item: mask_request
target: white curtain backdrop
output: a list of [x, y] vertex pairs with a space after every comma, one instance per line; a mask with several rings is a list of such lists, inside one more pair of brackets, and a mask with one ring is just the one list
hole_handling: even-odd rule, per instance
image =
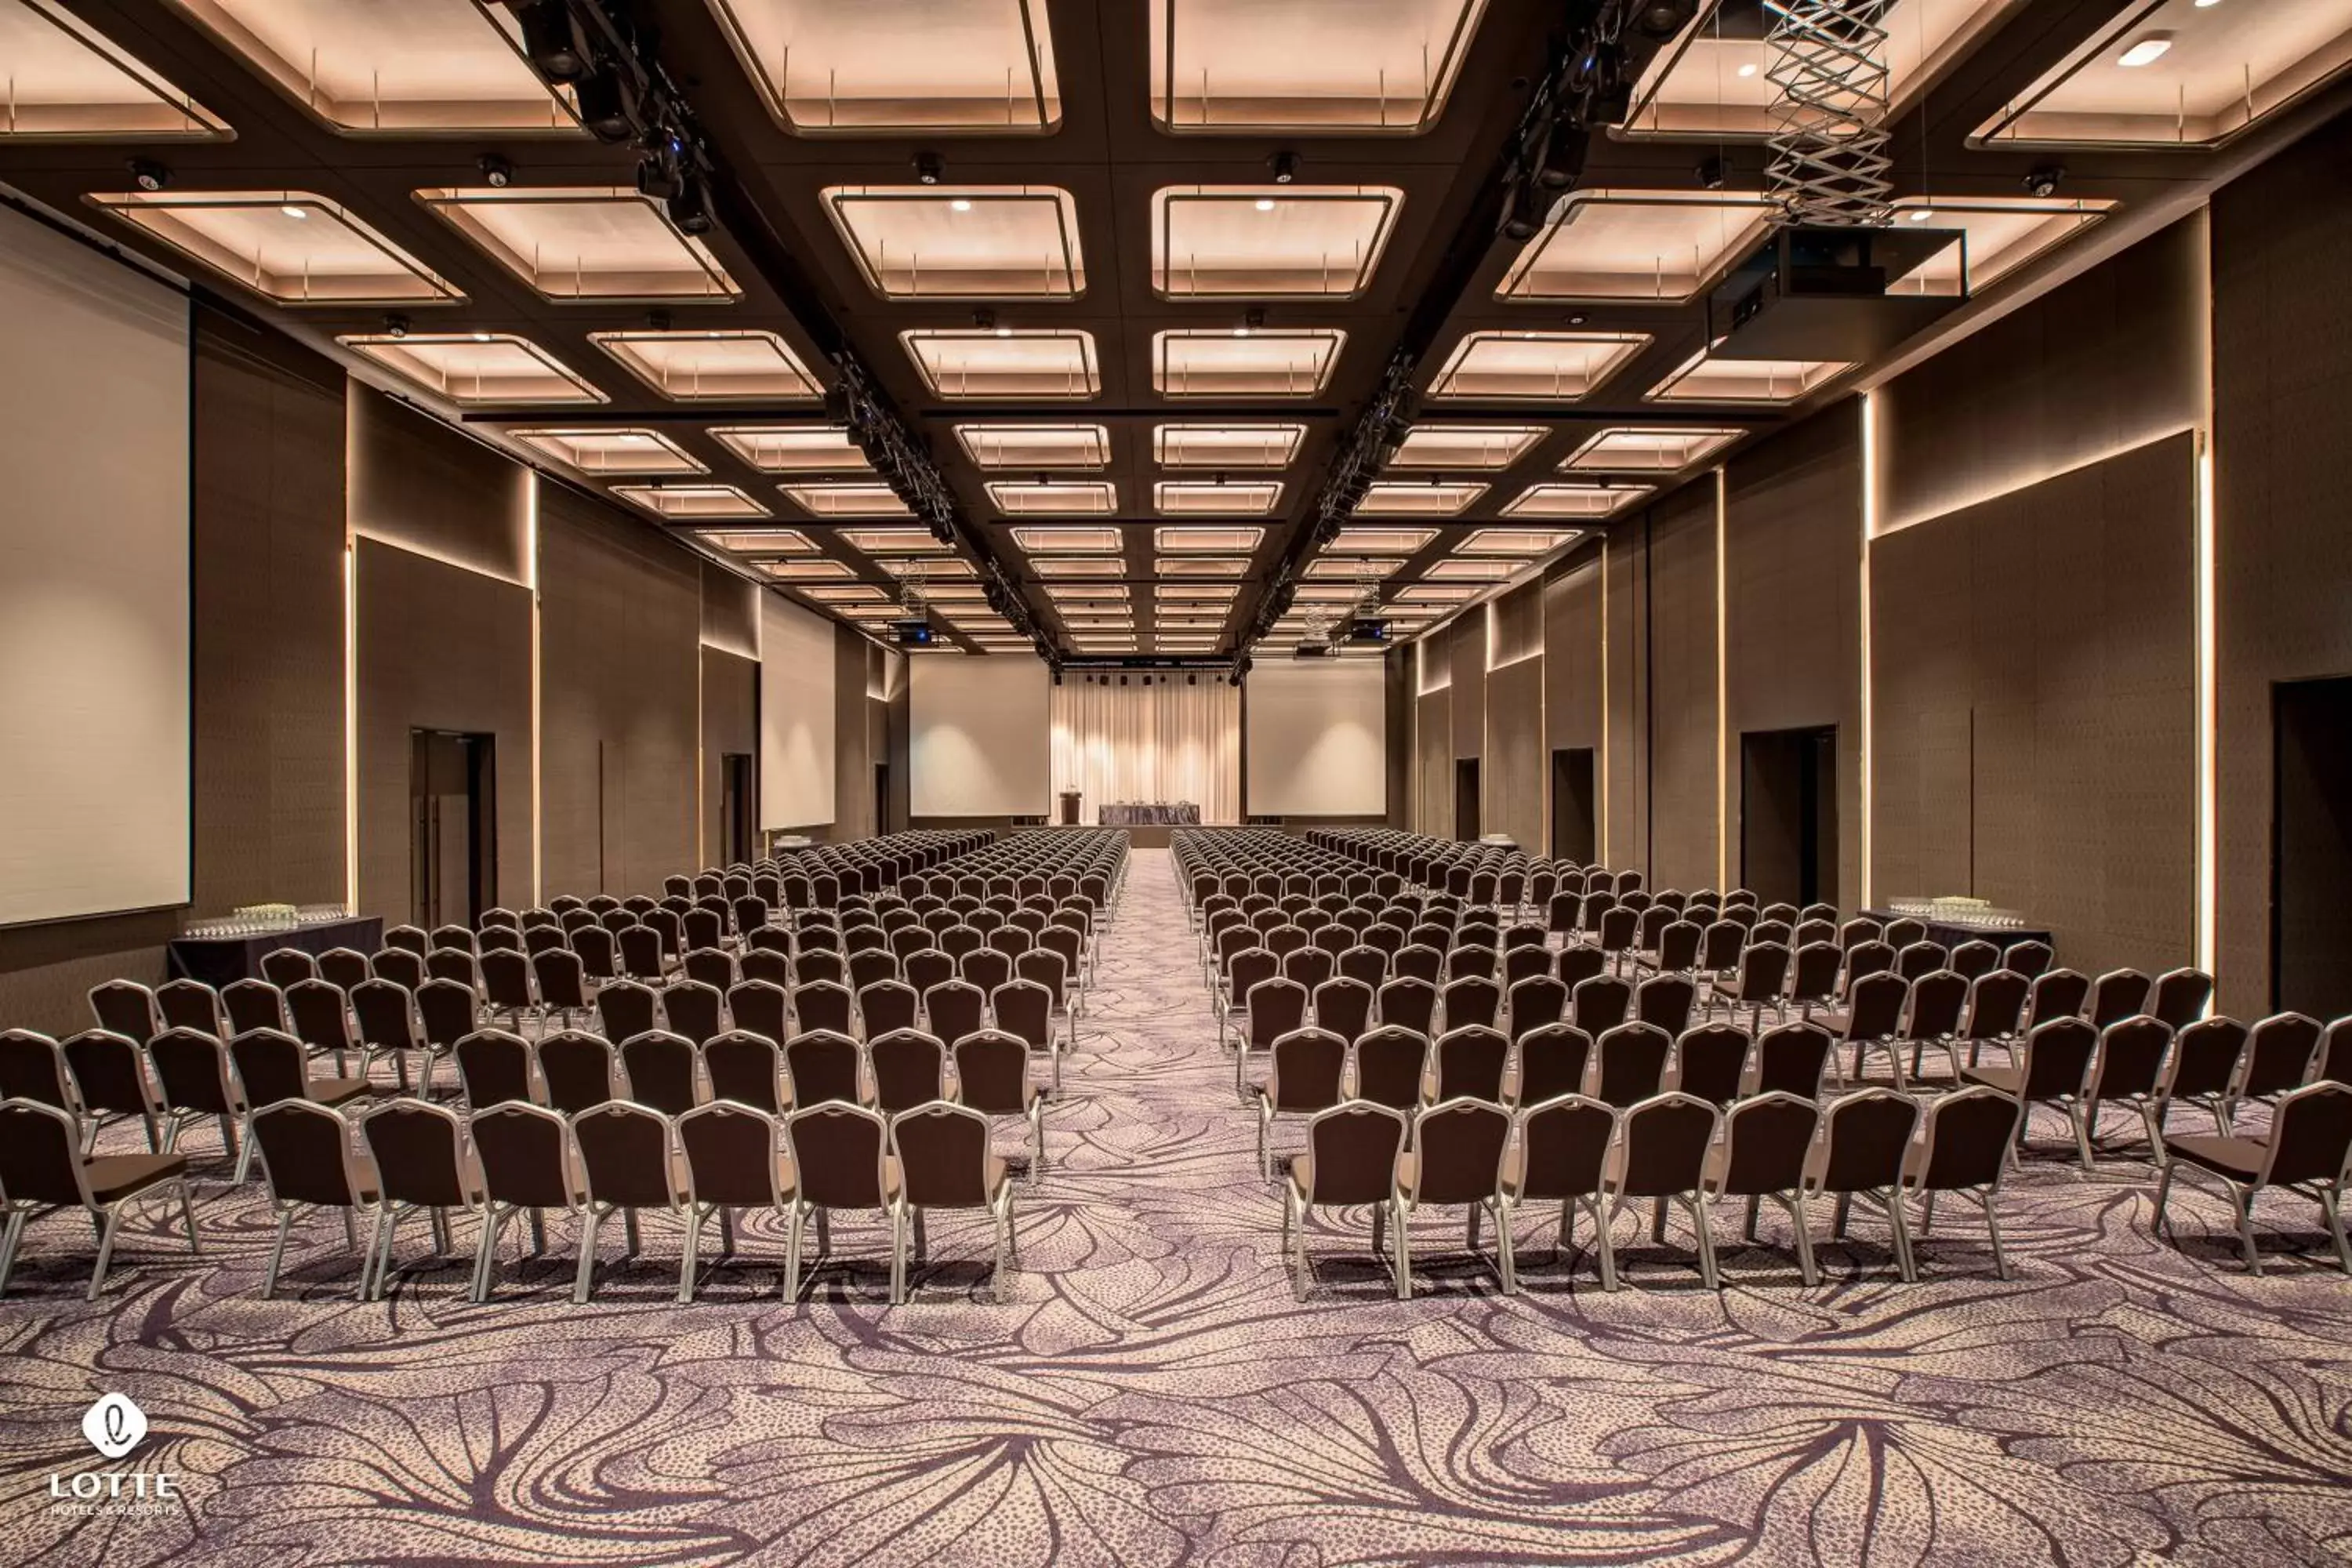
[[1129, 673], [1126, 686], [1073, 674], [1051, 690], [1051, 786], [1055, 800], [1065, 789], [1081, 793], [1080, 821], [1092, 824], [1101, 805], [1129, 802], [1197, 803], [1203, 823], [1239, 823], [1241, 815], [1240, 691], [1221, 678], [1203, 675], [1197, 685], [1158, 673], [1146, 687], [1141, 673]]

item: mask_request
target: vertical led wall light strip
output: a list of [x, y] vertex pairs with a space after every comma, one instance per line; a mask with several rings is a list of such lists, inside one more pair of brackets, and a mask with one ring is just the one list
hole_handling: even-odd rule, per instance
[[1859, 583], [1860, 787], [1859, 858], [1860, 908], [1872, 906], [1874, 808], [1871, 550], [1879, 513], [1879, 459], [1877, 436], [1878, 393], [1865, 391], [1861, 401], [1862, 512]]
[[1609, 542], [1607, 534], [1602, 535], [1600, 562], [1601, 606], [1599, 623], [1601, 692], [1600, 717], [1600, 763], [1598, 788], [1598, 818], [1595, 859], [1605, 866], [1610, 858], [1611, 734], [1609, 651], [1610, 628], [1609, 593]]
[[2195, 963], [2209, 974], [2216, 973], [2218, 941], [2218, 759], [2217, 718], [2218, 683], [2215, 481], [2210, 428], [2199, 435], [2196, 479], [2195, 559], [2197, 691], [2197, 783]]
[[359, 845], [357, 755], [357, 645], [356, 531], [351, 513], [356, 458], [356, 400], [347, 386], [344, 399], [346, 415], [343, 571], [343, 791], [346, 907], [356, 914], [360, 907], [358, 881]]
[[543, 905], [541, 693], [541, 643], [540, 477], [535, 469], [523, 469], [526, 534], [525, 566], [530, 609], [530, 642], [531, 883], [533, 906]]
[[1716, 627], [1717, 774], [1717, 888], [1729, 888], [1727, 761], [1729, 718], [1727, 707], [1727, 481], [1726, 469], [1720, 465], [1716, 469], [1716, 572], [1715, 593]]

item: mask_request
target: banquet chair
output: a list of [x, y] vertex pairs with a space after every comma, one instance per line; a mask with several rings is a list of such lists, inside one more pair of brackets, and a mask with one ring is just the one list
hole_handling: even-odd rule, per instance
[[72, 1111], [34, 1100], [14, 1098], [0, 1101], [0, 1212], [5, 1215], [5, 1234], [0, 1234], [0, 1295], [6, 1293], [27, 1225], [42, 1212], [78, 1209], [89, 1215], [99, 1247], [84, 1299], [96, 1301], [108, 1275], [123, 1211], [138, 1200], [178, 1196], [191, 1254], [200, 1252], [184, 1156], [173, 1152], [93, 1155], [83, 1151], [79, 1128]]
[[1308, 1284], [1307, 1231], [1309, 1216], [1318, 1208], [1370, 1207], [1373, 1253], [1378, 1256], [1388, 1220], [1397, 1220], [1394, 1256], [1391, 1266], [1398, 1299], [1407, 1299], [1410, 1289], [1410, 1261], [1398, 1187], [1399, 1165], [1409, 1125], [1404, 1112], [1359, 1099], [1319, 1112], [1308, 1120], [1306, 1152], [1290, 1159], [1283, 1188], [1284, 1206], [1281, 1245], [1293, 1268], [1295, 1292], [1303, 1299]]

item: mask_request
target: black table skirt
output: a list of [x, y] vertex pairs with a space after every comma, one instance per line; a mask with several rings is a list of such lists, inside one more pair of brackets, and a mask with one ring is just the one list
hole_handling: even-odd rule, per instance
[[170, 978], [189, 978], [219, 987], [239, 979], [261, 977], [260, 959], [267, 953], [285, 947], [316, 955], [341, 946], [371, 956], [382, 947], [383, 922], [381, 917], [355, 917], [351, 919], [317, 922], [270, 932], [232, 937], [181, 937], [170, 942], [166, 955]]
[[1201, 820], [1199, 805], [1192, 803], [1169, 804], [1113, 804], [1098, 807], [1098, 821], [1100, 826], [1198, 826]]
[[1971, 926], [1949, 924], [1916, 915], [1906, 915], [1884, 909], [1864, 909], [1862, 915], [1886, 924], [1898, 920], [1917, 920], [1927, 926], [1928, 940], [1948, 949], [1975, 939], [1987, 942], [2005, 952], [2011, 946], [2026, 942], [2040, 942], [2055, 949], [2054, 934], [2048, 930], [2023, 928], [1979, 929]]

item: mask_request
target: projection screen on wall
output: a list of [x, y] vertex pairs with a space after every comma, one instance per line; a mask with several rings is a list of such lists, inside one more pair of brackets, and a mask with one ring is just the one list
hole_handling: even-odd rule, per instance
[[190, 411], [191, 332], [185, 296], [27, 217], [0, 209], [0, 925], [187, 904], [191, 896]]
[[909, 658], [910, 812], [916, 817], [978, 817], [1046, 815], [1050, 746], [1048, 670], [1040, 660], [1024, 657], [926, 657]]
[[1347, 658], [1291, 661], [1263, 660], [1247, 678], [1244, 692], [1246, 745], [1246, 810], [1253, 816], [1380, 816], [1386, 811], [1385, 700], [1383, 661]]
[[835, 821], [836, 708], [834, 625], [772, 593], [761, 593], [761, 683], [760, 821], [764, 829], [791, 829], [828, 825]]

